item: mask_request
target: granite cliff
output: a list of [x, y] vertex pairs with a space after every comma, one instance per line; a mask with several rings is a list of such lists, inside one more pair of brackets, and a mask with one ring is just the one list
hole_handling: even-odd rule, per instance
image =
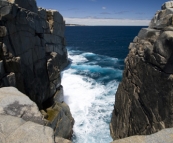
[[[7, 100], [8, 104], [2, 104], [2, 108], [0, 114], [1, 115], [15, 116], [21, 118], [26, 122], [30, 121], [51, 127], [53, 128], [54, 136], [57, 136], [69, 139], [71, 137], [74, 120], [70, 112], [68, 105], [64, 103], [63, 94], [63, 89], [61, 85], [60, 71], [68, 64], [67, 51], [65, 47], [65, 39], [64, 37], [65, 23], [62, 16], [58, 11], [52, 10], [47, 10], [42, 8], [38, 8], [35, 0], [0, 0], [0, 88], [12, 86], [29, 97], [27, 100], [31, 100], [35, 102], [41, 112], [37, 111], [36, 107], [32, 108], [31, 107], [25, 108], [25, 102], [20, 103], [20, 99], [12, 98]], [[0, 102], [4, 103], [4, 99], [0, 97]], [[34, 113], [30, 112], [34, 110], [36, 111]], [[32, 114], [34, 118], [30, 118]], [[10, 95], [14, 93], [11, 92]]]
[[123, 73], [123, 77], [122, 81], [119, 86], [117, 91], [115, 100], [115, 104], [110, 125], [111, 134], [113, 139], [118, 139], [135, 135], [147, 135], [158, 132], [160, 130], [167, 128], [173, 127], [173, 54], [172, 56], [173, 50], [173, 2], [170, 1], [163, 4], [161, 10], [156, 13], [150, 24], [148, 28], [144, 28], [140, 30], [139, 34], [135, 37], [133, 41], [129, 46], [129, 53], [125, 60], [125, 68]]
[[14, 86], [24, 93], [25, 93], [34, 101], [35, 101], [40, 108], [43, 108], [44, 102], [54, 96], [57, 90], [60, 86], [60, 71], [67, 63], [67, 52], [65, 47], [64, 30], [65, 24], [62, 17], [59, 12], [40, 8], [37, 8], [35, 0], [28, 0], [25, 2], [21, 0], [1, 0], [1, 7], [0, 12], [1, 16], [0, 25], [0, 45], [1, 53], [0, 57], [1, 63], [1, 71], [0, 86]]

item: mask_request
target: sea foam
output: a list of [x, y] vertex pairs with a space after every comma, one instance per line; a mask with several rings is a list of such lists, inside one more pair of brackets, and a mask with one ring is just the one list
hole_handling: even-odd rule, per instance
[[[119, 81], [122, 75], [122, 70], [115, 68], [117, 63], [118, 63], [118, 59], [105, 56], [98, 55], [93, 53], [86, 53], [81, 51], [69, 50], [69, 57], [71, 61], [71, 65], [67, 69], [63, 71], [62, 76], [62, 83], [64, 90], [65, 102], [67, 102], [70, 107], [70, 109], [75, 120], [74, 128], [73, 143], [103, 143], [110, 142], [113, 140], [110, 136], [109, 125], [113, 108], [115, 95]], [[104, 63], [105, 61], [109, 63], [107, 67]]]

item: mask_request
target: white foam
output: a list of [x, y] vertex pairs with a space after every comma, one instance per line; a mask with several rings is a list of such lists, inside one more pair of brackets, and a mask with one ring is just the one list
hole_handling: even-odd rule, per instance
[[109, 124], [104, 121], [105, 120], [110, 120], [110, 116], [113, 109], [114, 95], [114, 93], [111, 95], [108, 93], [113, 90], [115, 93], [116, 87], [118, 85], [114, 80], [114, 84], [110, 83], [106, 86], [100, 85], [93, 80], [89, 78], [87, 80], [83, 80], [83, 77], [79, 75], [73, 75], [72, 70], [68, 70], [63, 72], [62, 84], [64, 88], [64, 93], [66, 102], [67, 102], [70, 107], [73, 117], [75, 118], [74, 133], [76, 137], [76, 142], [82, 143], [80, 142], [86, 143], [90, 142], [91, 143], [95, 143], [109, 141], [107, 142], [112, 141], [109, 135]]
[[78, 63], [87, 62], [88, 61], [84, 56], [80, 55], [75, 55], [71, 56], [73, 55], [68, 55], [69, 58], [72, 59], [73, 64], [74, 63]]
[[[118, 83], [115, 79], [111, 81], [105, 85], [98, 83], [93, 79], [85, 75], [77, 75], [78, 71], [78, 67], [74, 69], [69, 68], [69, 69], [64, 71], [62, 75], [62, 84], [64, 88], [64, 92], [65, 100], [70, 107], [70, 109], [75, 120], [74, 131], [74, 135], [73, 142], [78, 143], [105, 143], [110, 142], [113, 140], [110, 136], [109, 124], [113, 107], [116, 89], [117, 89]], [[71, 59], [73, 60], [72, 67], [80, 62], [79, 59], [83, 59], [85, 58], [81, 55], [71, 55]]]
[[86, 52], [81, 55], [88, 56], [93, 56], [97, 54], [95, 54], [90, 52]]

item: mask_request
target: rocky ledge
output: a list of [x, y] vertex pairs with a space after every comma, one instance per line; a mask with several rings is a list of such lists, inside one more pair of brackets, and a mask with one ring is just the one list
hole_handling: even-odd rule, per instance
[[[4, 88], [0, 88], [0, 143], [12, 143], [10, 142], [17, 143], [66, 143], [70, 143], [70, 141], [64, 139], [60, 137], [59, 137], [55, 134], [53, 129], [49, 127], [44, 125], [46, 121], [43, 116], [40, 112], [36, 104], [32, 101], [25, 95], [17, 90], [16, 88], [12, 87], [2, 87]], [[60, 110], [62, 118], [68, 118], [68, 113], [66, 116], [66, 108], [61, 107], [63, 108]], [[62, 131], [60, 132], [63, 132], [63, 128], [61, 129]], [[60, 121], [60, 116], [59, 119]]]
[[[54, 136], [62, 137], [68, 139], [71, 137], [74, 120], [71, 115], [68, 105], [64, 103], [63, 94], [63, 88], [61, 85], [60, 71], [68, 64], [67, 51], [65, 45], [64, 31], [65, 27], [65, 23], [62, 16], [58, 11], [52, 10], [47, 10], [42, 8], [38, 8], [35, 0], [0, 0], [0, 88], [12, 86], [16, 88], [21, 92], [29, 97], [29, 98], [22, 96], [16, 96], [15, 91], [8, 89], [2, 89], [7, 91], [4, 96], [0, 94], [0, 107], [2, 101], [2, 108], [0, 108], [0, 114], [18, 117], [22, 123], [31, 121], [42, 125], [46, 125], [52, 128]], [[13, 120], [15, 117], [9, 117]], [[45, 128], [40, 126], [41, 130]], [[37, 108], [42, 112], [40, 113]]]
[[138, 35], [134, 38], [133, 42], [129, 46], [129, 53], [125, 61], [125, 67], [122, 81], [119, 86], [116, 95], [115, 104], [110, 125], [111, 134], [114, 140], [131, 136], [136, 135], [148, 135], [159, 131], [163, 129], [173, 127], [173, 53], [173, 7], [173, 2], [171, 1], [163, 4], [162, 9], [156, 13], [153, 19], [152, 19], [149, 27], [141, 29]]
[[158, 132], [151, 135], [141, 135], [129, 137], [122, 139], [116, 140], [113, 142], [111, 143], [172, 143], [173, 141], [173, 128], [168, 128], [170, 129], [164, 129]]

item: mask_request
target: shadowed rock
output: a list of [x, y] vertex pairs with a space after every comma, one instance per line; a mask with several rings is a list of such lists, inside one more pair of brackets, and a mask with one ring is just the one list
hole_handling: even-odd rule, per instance
[[[3, 61], [0, 67], [4, 67], [4, 71], [2, 76], [0, 79], [0, 87], [8, 86], [12, 86], [16, 87], [21, 91], [29, 96], [32, 100], [36, 102], [40, 109], [44, 108], [43, 107], [42, 103], [53, 97], [56, 92], [61, 84], [60, 75], [60, 71], [66, 66], [68, 62], [67, 57], [67, 51], [65, 47], [65, 41], [64, 37], [65, 23], [61, 14], [54, 10], [48, 10], [40, 8], [37, 8], [36, 1], [34, 0], [25, 0], [27, 1], [19, 0], [1, 0], [0, 11], [1, 16], [0, 19], [0, 60]], [[15, 75], [14, 80], [16, 84], [12, 82], [8, 83], [9, 76], [12, 71]]]
[[[69, 108], [65, 107], [63, 101], [63, 89], [62, 91], [60, 72], [68, 64], [67, 51], [65, 45], [64, 31], [65, 29], [65, 23], [62, 16], [58, 11], [52, 10], [47, 10], [42, 8], [38, 8], [35, 0], [0, 0], [0, 89], [1, 94], [0, 101], [0, 114], [20, 117], [26, 121], [30, 121], [41, 124], [46, 124], [54, 122], [56, 123], [51, 126], [56, 136], [70, 138], [72, 134], [73, 120]], [[57, 113], [52, 120], [43, 119], [43, 117], [48, 118], [47, 108], [51, 108], [51, 111]], [[16, 87], [19, 91], [13, 88], [2, 88], [10, 86]], [[53, 108], [54, 104], [58, 108]], [[39, 111], [38, 106], [41, 111], [43, 115]], [[27, 98], [24, 94], [28, 96]]]

